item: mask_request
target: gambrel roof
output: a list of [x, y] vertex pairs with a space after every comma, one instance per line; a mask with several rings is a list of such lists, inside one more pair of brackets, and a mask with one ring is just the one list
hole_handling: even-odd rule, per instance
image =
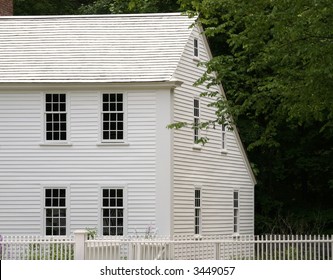
[[0, 82], [117, 82], [126, 82], [169, 81], [175, 71], [181, 55], [192, 30], [191, 26], [195, 20], [178, 13], [166, 14], [109, 15], [85, 16], [45, 16], [23, 17], [0, 17]]

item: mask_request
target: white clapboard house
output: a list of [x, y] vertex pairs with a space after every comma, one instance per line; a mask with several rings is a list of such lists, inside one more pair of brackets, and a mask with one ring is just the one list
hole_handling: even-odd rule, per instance
[[[0, 17], [0, 234], [70, 235], [76, 229], [97, 228], [100, 235], [126, 235], [145, 232], [149, 228], [161, 235], [186, 234], [192, 235], [239, 234], [254, 234], [254, 191], [255, 179], [237, 132], [221, 126], [200, 131], [189, 127], [174, 131], [165, 127], [172, 122], [197, 122], [214, 119], [214, 108], [206, 106], [211, 100], [200, 96], [205, 86], [194, 87], [194, 83], [204, 72], [204, 68], [197, 66], [198, 62], [210, 60], [211, 54], [200, 25], [192, 25], [194, 20], [178, 13], [166, 14], [67, 16]], [[209, 137], [209, 142], [203, 146], [195, 142], [200, 137]], [[222, 92], [222, 87], [211, 88]]]

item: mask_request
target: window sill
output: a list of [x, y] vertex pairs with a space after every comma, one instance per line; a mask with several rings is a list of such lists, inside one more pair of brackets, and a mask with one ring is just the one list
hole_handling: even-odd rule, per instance
[[131, 145], [127, 142], [100, 142], [95, 145], [99, 146], [127, 146]]
[[68, 142], [58, 142], [60, 143], [54, 142], [49, 142], [51, 143], [45, 142], [41, 142], [43, 143], [39, 143], [39, 146], [72, 146], [72, 143]]
[[202, 149], [202, 145], [198, 144], [194, 144], [192, 147], [193, 150], [201, 150]]
[[228, 154], [228, 150], [224, 149], [221, 149], [221, 154]]
[[199, 57], [197, 57], [193, 56], [193, 61], [196, 62], [200, 62], [201, 61]]

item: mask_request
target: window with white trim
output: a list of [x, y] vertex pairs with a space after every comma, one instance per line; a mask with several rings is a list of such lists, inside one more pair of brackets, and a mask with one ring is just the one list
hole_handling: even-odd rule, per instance
[[66, 188], [44, 188], [44, 200], [45, 222], [45, 235], [66, 235], [67, 214], [66, 201]]
[[233, 232], [235, 233], [239, 233], [239, 192], [238, 190], [234, 190], [233, 195], [233, 219], [234, 217], [233, 226]]
[[198, 38], [194, 38], [193, 45], [193, 53], [194, 57], [198, 58], [199, 56], [199, 43]]
[[102, 229], [103, 235], [124, 235], [124, 188], [102, 188]]
[[103, 93], [102, 96], [102, 142], [118, 142], [124, 140], [124, 93]]
[[194, 233], [196, 234], [200, 234], [201, 232], [201, 190], [199, 189], [195, 189], [195, 199], [194, 203], [195, 219], [195, 224]]
[[194, 107], [194, 129], [193, 127], [194, 134], [194, 143], [197, 144], [200, 136], [199, 135], [199, 129], [200, 113], [200, 103], [198, 98], [195, 98], [194, 101], [193, 105]]
[[227, 148], [227, 136], [226, 132], [227, 128], [226, 124], [222, 124], [222, 128], [220, 129], [222, 129], [221, 138], [221, 146], [222, 150], [226, 150]]
[[52, 93], [53, 94], [45, 94], [45, 141], [67, 141], [67, 113], [66, 98], [66, 94]]

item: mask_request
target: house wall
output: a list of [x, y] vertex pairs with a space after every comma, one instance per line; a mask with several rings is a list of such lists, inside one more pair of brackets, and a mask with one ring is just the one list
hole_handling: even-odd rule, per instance
[[[194, 144], [192, 128], [184, 128], [174, 131], [174, 144], [173, 171], [174, 175], [173, 186], [173, 200], [174, 234], [194, 234], [194, 187], [201, 187], [202, 199], [201, 211], [202, 215], [201, 234], [207, 235], [220, 234], [233, 234], [233, 190], [239, 190], [240, 200], [240, 234], [252, 234], [254, 230], [254, 182], [248, 169], [241, 145], [235, 131], [227, 131], [227, 153], [221, 153], [221, 126], [217, 126], [216, 129], [211, 128], [206, 131], [201, 131], [201, 136], [208, 137], [210, 141], [199, 149]], [[174, 77], [184, 82], [182, 86], [174, 91], [174, 121], [193, 123], [193, 97], [199, 97], [200, 93], [206, 90], [204, 86], [194, 87], [193, 83], [204, 73], [204, 67], [197, 67], [197, 61], [193, 59], [193, 37], [199, 38], [199, 53], [200, 61], [208, 61], [210, 55], [207, 50], [204, 39], [197, 28], [195, 28], [187, 44]], [[205, 97], [200, 97], [200, 117], [202, 121], [213, 120], [215, 116], [214, 109], [206, 106], [213, 100]], [[211, 90], [221, 90], [215, 87]]]
[[[44, 234], [43, 225], [43, 187], [48, 186], [55, 187], [60, 186], [68, 187], [68, 232], [88, 227], [97, 227], [101, 230], [99, 221], [101, 215], [100, 190], [102, 186], [124, 186], [127, 193], [127, 204], [125, 208], [127, 215], [127, 233], [142, 232], [150, 225], [161, 228], [162, 232], [170, 230], [170, 218], [156, 222], [156, 216], [161, 217], [162, 213], [156, 211], [156, 202], [170, 213], [170, 199], [164, 189], [170, 185], [170, 176], [165, 180], [168, 170], [163, 170], [161, 164], [170, 164], [170, 132], [165, 127], [170, 121], [170, 116], [161, 113], [167, 112], [170, 105], [167, 100], [170, 96], [170, 89], [160, 90], [152, 89], [88, 90], [63, 88], [51, 91], [58, 93], [67, 93], [69, 108], [70, 146], [42, 145], [43, 125], [43, 90], [0, 90], [0, 234]], [[127, 145], [99, 145], [100, 92], [115, 92], [127, 92]], [[167, 155], [164, 162], [157, 160], [157, 154]], [[160, 144], [156, 146], [157, 132], [163, 137]], [[160, 183], [156, 189], [156, 182]]]

